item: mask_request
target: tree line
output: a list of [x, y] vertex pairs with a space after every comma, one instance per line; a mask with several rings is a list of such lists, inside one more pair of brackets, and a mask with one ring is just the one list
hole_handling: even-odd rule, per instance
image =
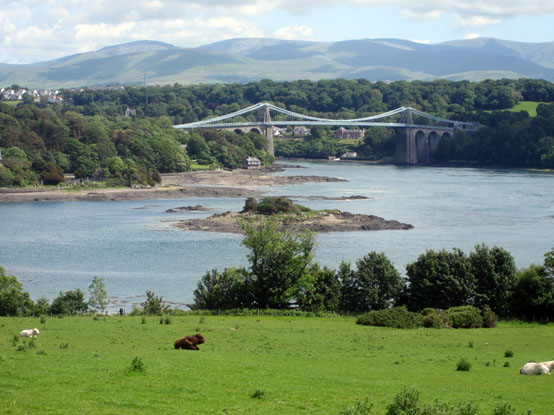
[[[266, 80], [244, 84], [178, 85], [69, 90], [60, 91], [64, 99], [61, 103], [34, 102], [30, 96], [16, 106], [0, 102], [0, 146], [3, 162], [0, 166], [0, 186], [25, 186], [40, 183], [52, 185], [63, 183], [65, 173], [72, 173], [78, 178], [103, 181], [110, 185], [154, 184], [160, 180], [159, 173], [187, 171], [193, 168], [240, 167], [247, 156], [256, 156], [266, 164], [273, 162], [264, 137], [256, 133], [242, 134], [226, 131], [197, 131], [191, 134], [171, 128], [175, 124], [195, 121], [232, 112], [261, 101], [265, 101], [302, 114], [327, 118], [355, 118], [383, 112], [402, 106], [409, 106], [445, 118], [479, 122], [483, 126], [477, 134], [459, 134], [452, 140], [442, 140], [433, 160], [442, 163], [473, 163], [525, 167], [554, 168], [554, 84], [541, 80], [489, 80], [481, 82], [435, 80], [431, 82], [418, 81], [378, 82], [340, 79], [336, 80], [277, 82]], [[394, 154], [395, 133], [383, 128], [369, 128], [362, 143], [342, 143], [332, 139], [333, 131], [328, 128], [314, 128], [311, 135], [303, 141], [275, 141], [276, 156], [318, 158], [338, 156], [347, 151], [356, 151], [366, 157], [380, 159]], [[521, 100], [543, 102], [537, 109], [537, 117], [531, 117], [525, 112], [514, 113], [505, 111]], [[127, 108], [136, 109], [136, 116], [124, 117]]]
[[249, 266], [228, 268], [221, 272], [215, 269], [208, 272], [201, 278], [194, 293], [193, 309], [223, 310], [236, 308], [283, 309], [294, 308], [305, 311], [328, 311], [342, 313], [361, 313], [401, 306], [417, 312], [430, 308], [442, 310], [462, 306], [472, 306], [482, 309], [489, 308], [501, 318], [516, 318], [524, 320], [547, 321], [554, 319], [554, 249], [545, 254], [544, 264], [517, 270], [512, 254], [502, 248], [478, 244], [468, 255], [459, 249], [434, 251], [429, 250], [419, 256], [416, 261], [406, 266], [406, 275], [404, 279], [385, 254], [372, 251], [353, 264], [343, 261], [338, 270], [323, 267], [313, 261], [314, 245], [314, 234], [309, 231], [298, 233], [283, 231], [271, 220], [263, 220], [258, 223], [242, 222], [245, 238], [241, 243], [249, 249], [247, 257]]
[[[269, 218], [254, 222], [242, 221], [245, 236], [241, 244], [248, 248], [248, 267], [233, 267], [220, 271], [213, 269], [202, 276], [193, 293], [194, 302], [188, 306], [193, 310], [262, 309], [294, 309], [311, 312], [364, 313], [404, 306], [411, 311], [418, 312], [430, 309], [446, 310], [464, 306], [471, 306], [484, 310], [490, 310], [501, 318], [514, 318], [533, 321], [552, 321], [554, 317], [554, 248], [546, 253], [543, 265], [534, 265], [518, 270], [512, 255], [503, 248], [477, 244], [469, 255], [456, 248], [450, 250], [428, 250], [406, 266], [406, 278], [402, 276], [385, 254], [372, 251], [353, 264], [343, 261], [337, 270], [314, 263], [315, 234], [310, 231], [297, 232], [280, 230], [275, 222]], [[51, 303], [45, 298], [33, 301], [14, 275], [9, 277], [0, 266], [0, 315], [76, 314], [92, 310], [104, 311], [108, 302], [103, 279], [95, 277], [89, 288], [90, 298], [87, 303], [80, 289], [63, 292]], [[143, 312], [153, 311], [160, 313], [168, 310], [161, 297], [156, 297], [153, 292], [147, 292], [147, 300], [143, 305]]]

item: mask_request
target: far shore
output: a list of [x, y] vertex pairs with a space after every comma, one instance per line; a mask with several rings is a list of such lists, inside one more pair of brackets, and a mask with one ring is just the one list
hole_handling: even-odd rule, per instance
[[259, 187], [298, 184], [309, 182], [323, 182], [344, 181], [337, 178], [321, 176], [278, 176], [270, 174], [283, 169], [277, 165], [267, 168], [248, 170], [239, 169], [233, 170], [200, 171], [196, 172], [162, 174], [162, 183], [154, 187], [139, 186], [132, 188], [94, 188], [76, 189], [72, 187], [1, 188], [0, 189], [0, 203], [33, 202], [105, 201], [172, 199], [188, 197], [230, 197], [243, 198], [251, 196], [260, 196], [265, 193]]

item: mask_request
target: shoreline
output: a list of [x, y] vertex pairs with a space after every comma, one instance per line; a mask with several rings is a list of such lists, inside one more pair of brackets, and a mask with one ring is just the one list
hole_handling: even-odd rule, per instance
[[252, 170], [220, 170], [162, 174], [162, 183], [154, 187], [120, 188], [94, 188], [79, 190], [68, 187], [10, 188], [0, 188], [0, 203], [43, 202], [103, 201], [174, 199], [189, 197], [219, 197], [242, 198], [250, 196], [260, 196], [265, 193], [259, 187], [268, 186], [279, 186], [312, 182], [328, 182], [345, 181], [337, 178], [322, 176], [275, 176], [271, 174], [284, 169], [279, 166]]

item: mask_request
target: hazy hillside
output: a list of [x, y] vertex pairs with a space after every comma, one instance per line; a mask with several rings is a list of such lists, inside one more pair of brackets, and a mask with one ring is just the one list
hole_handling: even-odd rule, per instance
[[336, 42], [315, 42], [252, 38], [227, 40], [194, 48], [180, 48], [173, 45], [154, 41], [142, 41], [106, 47], [96, 51], [68, 56], [51, 61], [25, 65], [12, 65], [0, 64], [0, 85], [5, 86], [16, 83], [30, 87], [63, 87], [104, 85], [117, 83], [130, 84], [150, 84], [240, 82], [254, 81], [266, 78], [278, 81], [302, 79], [364, 78], [370, 80], [430, 80], [438, 78], [475, 80], [506, 78], [536, 78], [554, 81], [554, 42], [533, 44], [486, 38], [453, 41], [437, 44], [424, 44], [395, 39], [367, 39]]

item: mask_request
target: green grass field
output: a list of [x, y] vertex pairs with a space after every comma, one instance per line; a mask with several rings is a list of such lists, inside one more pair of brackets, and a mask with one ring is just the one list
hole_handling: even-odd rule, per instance
[[541, 104], [541, 102], [529, 101], [521, 101], [513, 107], [510, 111], [517, 112], [522, 111], [526, 111], [528, 112], [530, 117], [536, 117], [537, 115], [536, 109], [539, 104]]
[[[359, 399], [367, 397], [374, 406], [371, 414], [384, 414], [386, 407], [404, 387], [416, 387], [421, 393], [421, 400], [431, 403], [435, 399], [452, 403], [473, 400], [480, 409], [479, 414], [491, 414], [496, 404], [508, 402], [520, 413], [531, 409], [533, 415], [552, 414], [552, 407], [543, 399], [552, 393], [554, 376], [521, 376], [518, 369], [529, 360], [551, 360], [554, 356], [554, 326], [503, 324], [494, 329], [448, 330], [421, 329], [411, 330], [385, 329], [356, 325], [354, 318], [336, 317], [206, 316], [171, 316], [171, 324], [160, 324], [160, 317], [146, 317], [146, 324], [142, 324], [142, 317], [70, 317], [60, 318], [48, 317], [42, 325], [39, 318], [0, 318], [0, 413], [6, 414], [337, 414]], [[206, 339], [199, 351], [175, 350], [172, 342], [181, 336], [201, 331]], [[18, 335], [20, 330], [38, 327], [41, 333], [34, 341], [34, 347]], [[146, 368], [144, 373], [128, 372], [134, 357], [139, 357]], [[470, 372], [456, 372], [456, 364], [462, 357], [473, 363]], [[506, 350], [513, 350], [513, 358], [503, 357]]]

